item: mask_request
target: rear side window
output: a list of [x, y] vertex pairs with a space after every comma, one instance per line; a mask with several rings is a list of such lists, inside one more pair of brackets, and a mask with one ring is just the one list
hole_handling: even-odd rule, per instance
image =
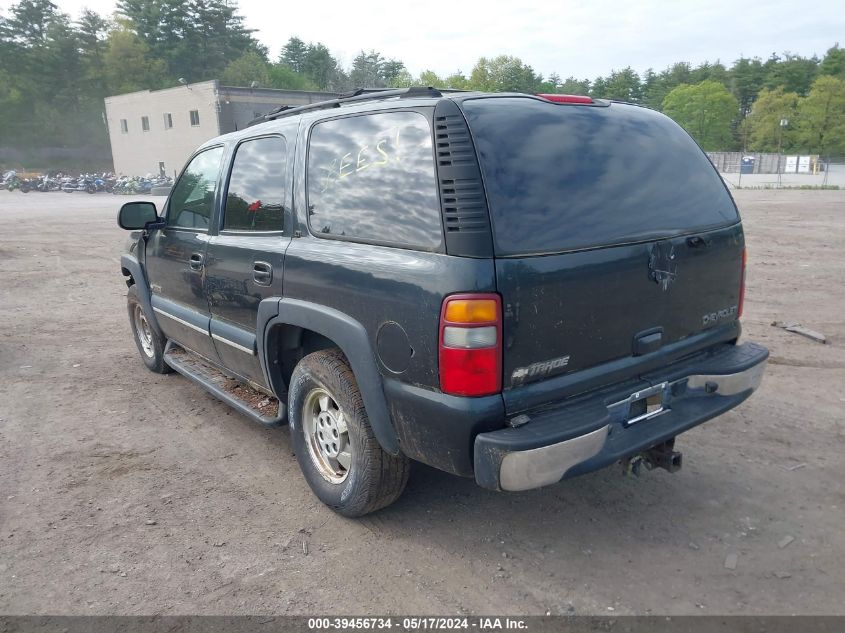
[[212, 213], [221, 160], [223, 153], [223, 147], [216, 147], [197, 154], [187, 166], [172, 190], [168, 205], [167, 225], [171, 227], [207, 230]]
[[651, 239], [724, 226], [738, 221], [738, 213], [724, 186], [706, 156], [686, 133], [667, 117], [644, 108], [615, 104], [606, 107], [562, 106], [534, 99], [514, 97], [467, 100], [463, 106], [478, 152], [490, 206], [497, 255], [543, 254]]
[[237, 147], [228, 187], [224, 215], [223, 230], [279, 231], [283, 230], [283, 219], [285, 188], [286, 146], [285, 139], [278, 137], [268, 137], [243, 142]]
[[438, 248], [442, 241], [439, 201], [437, 191], [430, 124], [424, 116], [415, 112], [392, 112], [342, 118], [318, 123], [312, 130], [308, 154], [307, 185], [310, 229], [315, 235], [433, 250]]

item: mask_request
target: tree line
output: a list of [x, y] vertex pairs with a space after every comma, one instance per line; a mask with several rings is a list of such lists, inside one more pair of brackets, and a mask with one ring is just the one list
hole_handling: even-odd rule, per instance
[[686, 128], [706, 150], [723, 150], [796, 151], [825, 154], [845, 154], [845, 50], [834, 44], [822, 58], [772, 54], [767, 60], [742, 57], [727, 66], [718, 61], [693, 65], [680, 61], [661, 71], [649, 70], [640, 75], [629, 67], [592, 79], [541, 74], [518, 58], [505, 55], [479, 59], [467, 74], [459, 70], [443, 78], [429, 69], [414, 77], [400, 60], [386, 58], [375, 50], [362, 50], [346, 68], [323, 43], [290, 38], [275, 59], [247, 26], [232, 0], [118, 0], [116, 13], [108, 18], [86, 9], [74, 20], [49, 0], [21, 0], [0, 17], [0, 146], [29, 147], [82, 146], [109, 147], [103, 116], [103, 97], [144, 89], [156, 89], [217, 78], [225, 85], [342, 92], [359, 87], [399, 87], [419, 85], [470, 90], [578, 94], [637, 103], [665, 112]]

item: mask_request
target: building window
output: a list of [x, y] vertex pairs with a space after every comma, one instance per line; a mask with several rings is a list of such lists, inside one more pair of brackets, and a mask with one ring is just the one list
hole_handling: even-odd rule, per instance
[[171, 113], [164, 113], [164, 125], [165, 129], [171, 129], [173, 126], [173, 122]]
[[120, 122], [121, 133], [128, 133], [128, 123], [127, 119], [121, 119]]
[[148, 116], [142, 116], [141, 119], [142, 127], [142, 131], [146, 132], [151, 130], [150, 129], [149, 118]]
[[191, 110], [189, 114], [190, 114], [190, 122], [191, 126], [198, 126], [200, 125], [199, 114], [198, 110]]

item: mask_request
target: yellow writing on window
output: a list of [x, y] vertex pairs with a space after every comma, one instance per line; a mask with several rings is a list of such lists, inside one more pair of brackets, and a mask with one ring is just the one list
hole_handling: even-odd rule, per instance
[[322, 174], [320, 180], [321, 184], [320, 193], [324, 193], [352, 176], [369, 169], [380, 168], [392, 163], [401, 163], [401, 137], [402, 127], [396, 127], [394, 132], [390, 130], [374, 142], [359, 146], [353, 151], [348, 152], [319, 167]]

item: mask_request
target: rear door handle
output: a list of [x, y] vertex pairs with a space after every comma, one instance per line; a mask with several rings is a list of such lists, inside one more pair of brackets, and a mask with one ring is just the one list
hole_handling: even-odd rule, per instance
[[260, 285], [268, 285], [272, 282], [273, 270], [271, 263], [260, 261], [255, 261], [253, 267], [253, 278], [255, 282]]
[[198, 253], [194, 253], [190, 255], [189, 264], [191, 269], [198, 271], [203, 268], [203, 263], [204, 259], [202, 254]]

